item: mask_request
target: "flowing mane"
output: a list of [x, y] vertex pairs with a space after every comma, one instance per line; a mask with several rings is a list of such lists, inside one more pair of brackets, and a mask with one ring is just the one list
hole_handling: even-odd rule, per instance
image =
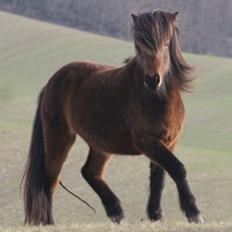
[[157, 11], [155, 12], [151, 12], [139, 15], [136, 19], [136, 23], [133, 24], [131, 29], [134, 38], [135, 46], [137, 45], [142, 50], [138, 52], [138, 48], [136, 48], [137, 53], [142, 52], [148, 55], [152, 56], [162, 44], [164, 42], [171, 38], [169, 50], [170, 54], [171, 61], [171, 65], [170, 70], [168, 74], [169, 78], [165, 78], [165, 84], [168, 85], [171, 80], [175, 78], [181, 91], [191, 91], [191, 83], [194, 79], [190, 75], [193, 69], [185, 60], [182, 54], [180, 45], [179, 36], [180, 32], [173, 19], [173, 17], [170, 13], [166, 12]]

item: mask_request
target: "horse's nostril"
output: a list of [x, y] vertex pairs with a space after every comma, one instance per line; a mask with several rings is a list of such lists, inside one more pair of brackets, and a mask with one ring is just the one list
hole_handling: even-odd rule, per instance
[[160, 82], [160, 78], [159, 74], [155, 74], [153, 77], [154, 81], [156, 84], [157, 86]]
[[145, 76], [145, 82], [148, 88], [149, 87], [150, 89], [154, 89], [159, 85], [160, 81], [160, 76], [157, 74], [156, 74], [152, 76], [146, 75]]

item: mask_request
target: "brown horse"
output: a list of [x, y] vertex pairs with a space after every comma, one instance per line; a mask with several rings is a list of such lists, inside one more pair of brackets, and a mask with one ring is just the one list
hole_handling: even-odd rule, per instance
[[178, 31], [175, 21], [177, 13], [171, 13], [158, 11], [133, 16], [133, 28], [136, 56], [128, 61], [124, 66], [117, 68], [111, 66], [85, 62], [75, 62], [62, 67], [48, 82], [40, 94], [34, 125], [27, 166], [25, 172], [24, 194], [25, 208], [25, 223], [32, 224], [53, 224], [52, 207], [52, 196], [59, 181], [59, 175], [63, 164], [67, 157], [69, 151], [75, 140], [76, 134], [80, 135], [89, 146], [89, 152], [87, 160], [82, 169], [83, 176], [100, 198], [108, 216], [114, 222], [119, 223], [124, 217], [120, 201], [104, 181], [103, 175], [105, 167], [111, 158], [112, 154], [136, 155], [143, 154], [150, 159], [150, 195], [147, 207], [148, 218], [155, 221], [161, 219], [161, 211], [160, 202], [164, 181], [165, 171], [172, 177], [177, 187], [181, 207], [189, 222], [202, 223], [202, 219], [186, 179], [186, 171], [183, 164], [176, 158], [173, 152], [183, 126], [184, 118], [184, 108], [180, 92], [187, 89], [190, 82], [189, 74], [192, 68], [184, 61], [179, 44]]

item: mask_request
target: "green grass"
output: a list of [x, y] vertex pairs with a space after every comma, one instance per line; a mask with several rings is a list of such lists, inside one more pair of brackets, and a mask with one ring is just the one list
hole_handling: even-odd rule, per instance
[[[10, 228], [5, 231], [28, 231], [28, 228], [19, 228], [23, 221], [23, 209], [21, 196], [19, 192], [19, 184], [28, 149], [32, 123], [36, 106], [37, 97], [40, 90], [52, 74], [63, 65], [75, 60], [89, 60], [117, 65], [121, 65], [123, 59], [134, 54], [133, 44], [108, 37], [100, 36], [12, 15], [0, 11], [0, 161], [0, 227], [4, 228], [15, 226], [17, 228]], [[190, 94], [184, 94], [185, 105], [187, 113], [186, 124], [183, 135], [176, 151], [177, 155], [184, 163], [188, 171], [188, 177], [206, 222], [211, 223], [201, 227], [203, 231], [227, 231], [230, 225], [226, 224], [231, 222], [232, 208], [231, 194], [232, 190], [232, 128], [231, 124], [232, 112], [232, 59], [185, 54], [187, 60], [196, 66], [196, 74], [197, 78], [194, 91]], [[148, 193], [148, 171], [149, 161], [144, 157], [114, 157], [107, 170], [106, 176], [109, 183], [121, 200], [129, 224], [118, 227], [109, 224], [99, 200], [80, 175], [80, 169], [86, 159], [87, 147], [82, 140], [78, 139], [62, 171], [63, 182], [74, 191], [94, 205], [98, 214], [94, 214], [86, 207], [59, 188], [55, 195], [54, 204], [54, 213], [56, 221], [63, 226], [55, 228], [45, 228], [44, 231], [85, 231], [89, 229], [95, 231], [152, 231], [197, 231], [199, 227], [183, 224], [186, 220], [179, 210], [176, 189], [172, 181], [168, 177], [163, 199], [164, 222], [154, 225], [149, 224], [146, 219], [145, 210]], [[85, 223], [65, 227], [75, 223]], [[33, 229], [32, 231], [39, 231], [42, 229]], [[224, 220], [224, 224], [217, 224]], [[140, 224], [141, 219], [146, 221]]]

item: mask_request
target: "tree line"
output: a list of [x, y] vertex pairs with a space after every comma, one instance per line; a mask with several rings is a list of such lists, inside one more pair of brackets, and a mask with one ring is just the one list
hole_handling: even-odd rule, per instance
[[47, 21], [101, 34], [104, 34], [124, 39], [131, 39], [130, 28], [131, 20], [130, 13], [137, 13], [159, 9], [171, 11], [179, 11], [179, 25], [181, 33], [182, 43], [183, 50], [194, 53], [209, 54], [223, 56], [232, 56], [232, 0], [180, 0], [103, 0], [35, 0], [0, 0], [0, 10], [3, 10], [38, 19]]

